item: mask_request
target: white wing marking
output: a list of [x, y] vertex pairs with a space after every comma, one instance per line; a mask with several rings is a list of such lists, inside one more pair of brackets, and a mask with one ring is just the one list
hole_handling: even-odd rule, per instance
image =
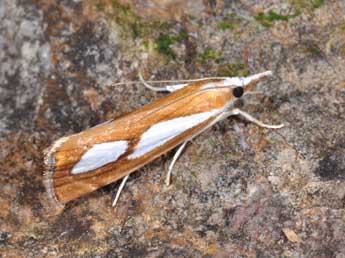
[[108, 142], [96, 144], [83, 155], [81, 159], [73, 168], [71, 172], [73, 174], [78, 174], [85, 173], [103, 166], [109, 163], [114, 162], [127, 150], [128, 145], [127, 141], [120, 141]]
[[185, 131], [195, 126], [196, 126], [222, 111], [222, 109], [217, 109], [207, 112], [199, 113], [187, 116], [175, 118], [170, 120], [161, 122], [156, 124], [152, 126], [142, 135], [140, 140], [138, 144], [135, 148], [133, 153], [128, 156], [128, 159], [134, 159], [144, 155], [145, 154], [162, 145]]

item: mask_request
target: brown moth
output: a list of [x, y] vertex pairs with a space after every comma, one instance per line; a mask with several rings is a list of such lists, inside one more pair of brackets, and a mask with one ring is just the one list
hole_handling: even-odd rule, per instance
[[[167, 183], [170, 183], [170, 175], [173, 165], [187, 142], [214, 124], [232, 115], [240, 115], [262, 127], [271, 128], [280, 128], [284, 125], [267, 125], [257, 120], [246, 112], [234, 107], [238, 99], [251, 93], [254, 86], [262, 79], [273, 74], [269, 71], [246, 77], [231, 77], [200, 79], [189, 83], [167, 86], [157, 90], [166, 90], [172, 93], [139, 109], [115, 119], [106, 122], [76, 134], [61, 138], [52, 144], [45, 153], [45, 163], [46, 167], [44, 182], [50, 199], [56, 206], [61, 208], [68, 202], [118, 180], [122, 178], [126, 179], [129, 174], [177, 146], [181, 144], [169, 168]], [[147, 87], [155, 90], [155, 88], [145, 83]]]

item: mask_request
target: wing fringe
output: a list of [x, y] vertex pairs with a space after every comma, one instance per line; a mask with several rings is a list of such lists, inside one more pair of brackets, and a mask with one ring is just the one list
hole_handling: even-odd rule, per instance
[[45, 170], [43, 176], [43, 183], [46, 189], [46, 190], [48, 197], [48, 201], [47, 205], [49, 209], [52, 208], [55, 210], [63, 210], [63, 209], [65, 205], [60, 202], [57, 197], [55, 193], [53, 181], [53, 176], [55, 168], [55, 155], [57, 151], [60, 147], [69, 137], [68, 135], [67, 137], [63, 137], [55, 141], [51, 146], [44, 150], [44, 154], [45, 156], [44, 160], [45, 166]]

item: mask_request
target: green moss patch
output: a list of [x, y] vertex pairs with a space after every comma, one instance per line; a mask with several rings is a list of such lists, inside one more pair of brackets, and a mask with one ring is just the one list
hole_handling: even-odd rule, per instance
[[324, 4], [325, 1], [323, 0], [289, 0], [290, 4], [296, 9], [297, 13], [301, 13], [304, 11], [311, 12], [320, 7]]
[[218, 68], [217, 75], [220, 76], [231, 77], [238, 76], [245, 77], [243, 76], [247, 76], [251, 73], [250, 72], [248, 68], [245, 64], [241, 63], [229, 63], [227, 64], [222, 65]]
[[242, 18], [233, 13], [226, 15], [224, 19], [219, 22], [218, 25], [219, 29], [224, 31], [227, 30], [233, 30], [238, 27], [241, 23], [242, 22]]
[[130, 37], [134, 39], [141, 38], [144, 46], [153, 46], [157, 51], [165, 56], [169, 59], [175, 59], [176, 55], [171, 46], [176, 43], [182, 43], [183, 41], [188, 39], [188, 32], [184, 28], [180, 29], [178, 33], [172, 32], [173, 24], [164, 21], [154, 20], [146, 20], [139, 16], [132, 10], [130, 5], [124, 4], [117, 0], [111, 0], [111, 6], [105, 4], [100, 1], [96, 2], [96, 7], [99, 12], [102, 12], [122, 28], [123, 38]]
[[172, 44], [176, 43], [180, 43], [188, 39], [188, 34], [186, 30], [185, 29], [181, 29], [178, 34], [179, 35], [161, 34], [155, 41], [156, 47], [158, 51], [162, 54], [163, 54], [169, 58], [174, 59], [176, 58], [176, 54], [171, 47]]
[[267, 14], [261, 13], [263, 12], [256, 14], [258, 15], [254, 16], [255, 20], [259, 22], [264, 26], [267, 27], [271, 27], [274, 21], [288, 21], [288, 19], [292, 16], [282, 15], [281, 15], [277, 13], [272, 10], [270, 10]]
[[206, 48], [203, 52], [198, 55], [198, 61], [202, 63], [205, 63], [211, 60], [218, 62], [220, 57], [220, 53], [214, 49], [212, 48]]

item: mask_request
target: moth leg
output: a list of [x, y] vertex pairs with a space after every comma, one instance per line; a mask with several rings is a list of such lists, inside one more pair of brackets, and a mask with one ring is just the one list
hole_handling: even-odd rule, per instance
[[167, 175], [166, 180], [166, 185], [169, 186], [171, 181], [171, 175], [174, 165], [176, 162], [182, 151], [186, 145], [188, 141], [185, 141], [179, 148], [175, 154], [172, 161], [169, 166]]
[[113, 202], [112, 205], [113, 208], [116, 204], [120, 196], [120, 194], [124, 187], [128, 179], [129, 175], [128, 175], [124, 177], [117, 192]]
[[159, 92], [161, 91], [165, 91], [172, 92], [182, 88], [188, 85], [187, 83], [181, 84], [172, 85], [168, 85], [163, 87], [157, 87], [153, 86], [146, 82], [140, 73], [139, 74], [139, 79], [144, 86], [149, 89], [153, 91]]
[[247, 120], [256, 124], [261, 127], [275, 129], [283, 128], [284, 124], [276, 125], [272, 125], [266, 124], [255, 118], [249, 114], [244, 111], [241, 110], [236, 108], [237, 109], [234, 109], [230, 112], [232, 116], [233, 115], [240, 115], [247, 119]]

